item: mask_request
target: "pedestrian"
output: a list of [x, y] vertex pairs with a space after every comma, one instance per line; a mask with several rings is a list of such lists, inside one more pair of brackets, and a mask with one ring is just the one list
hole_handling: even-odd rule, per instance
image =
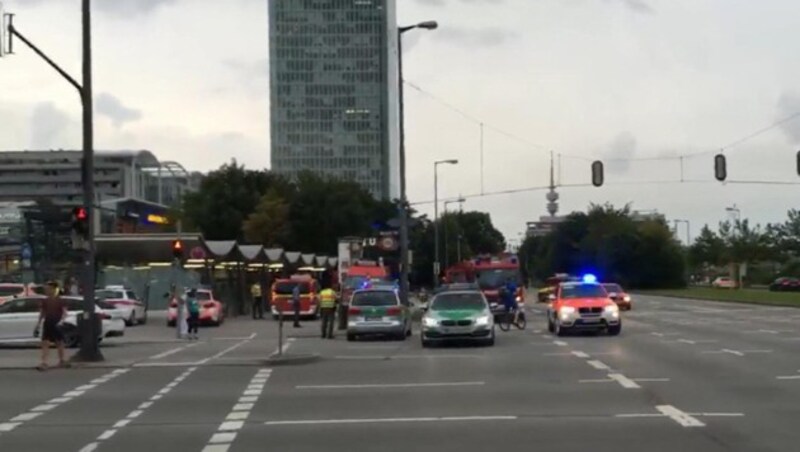
[[333, 339], [333, 330], [337, 300], [337, 293], [331, 288], [326, 288], [320, 292], [321, 329], [322, 337], [323, 338]]
[[69, 281], [69, 290], [68, 294], [72, 296], [76, 296], [80, 295], [80, 290], [78, 282], [75, 277], [71, 277]]
[[188, 317], [187, 321], [188, 325], [188, 329], [187, 338], [190, 340], [198, 340], [198, 330], [200, 319], [200, 306], [197, 297], [196, 289], [192, 288], [187, 294], [186, 304], [188, 312]]
[[262, 290], [260, 282], [256, 282], [251, 286], [252, 306], [252, 315], [253, 319], [264, 319], [264, 306], [262, 294]]
[[301, 328], [302, 326], [300, 323], [300, 310], [301, 306], [300, 297], [301, 290], [300, 287], [301, 283], [297, 282], [293, 288], [292, 293], [292, 300], [294, 311], [294, 328]]
[[37, 370], [44, 371], [48, 369], [48, 359], [50, 344], [52, 343], [56, 345], [59, 361], [59, 367], [65, 368], [70, 366], [65, 359], [64, 337], [60, 325], [67, 313], [67, 307], [65, 302], [59, 298], [58, 283], [54, 281], [50, 281], [45, 284], [45, 298], [41, 300], [39, 318], [33, 336], [41, 338], [41, 363], [37, 366]]

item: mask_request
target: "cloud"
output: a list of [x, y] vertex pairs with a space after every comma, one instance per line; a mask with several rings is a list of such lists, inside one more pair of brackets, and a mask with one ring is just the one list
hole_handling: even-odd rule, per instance
[[656, 12], [646, 1], [642, 0], [605, 0], [608, 1], [612, 1], [621, 3], [632, 11], [637, 13], [644, 14], [652, 14]]
[[59, 109], [51, 102], [43, 102], [36, 105], [33, 110], [30, 121], [31, 127], [31, 139], [30, 141], [32, 149], [41, 150], [64, 147], [65, 133], [71, 128], [73, 124], [69, 115], [65, 112]]
[[626, 131], [620, 133], [612, 140], [604, 154], [605, 159], [608, 163], [607, 167], [611, 173], [624, 173], [630, 168], [630, 159], [635, 156], [637, 149], [637, 140], [630, 132]]
[[269, 62], [267, 58], [253, 60], [227, 59], [222, 61], [223, 66], [233, 72], [237, 79], [237, 85], [244, 87], [248, 94], [252, 96], [263, 96], [268, 93], [270, 70]]
[[793, 119], [789, 120], [781, 125], [781, 128], [793, 145], [800, 142], [800, 116], [794, 116], [800, 114], [800, 95], [793, 93], [784, 93], [779, 100], [777, 105], [779, 120], [783, 120], [793, 116]]
[[[141, 15], [149, 13], [162, 6], [173, 4], [179, 0], [100, 0], [93, 2], [93, 6], [96, 11], [114, 15], [125, 17], [132, 15]], [[63, 0], [25, 0], [21, 2], [26, 6], [36, 6], [40, 4], [51, 3], [63, 3]]]
[[116, 97], [107, 93], [101, 93], [95, 97], [95, 108], [98, 114], [111, 120], [113, 124], [117, 129], [129, 122], [133, 122], [142, 118], [142, 111], [127, 107]]
[[476, 28], [446, 27], [442, 27], [440, 30], [433, 34], [434, 38], [443, 41], [449, 42], [468, 47], [493, 47], [501, 45], [518, 35], [514, 32], [496, 27]]

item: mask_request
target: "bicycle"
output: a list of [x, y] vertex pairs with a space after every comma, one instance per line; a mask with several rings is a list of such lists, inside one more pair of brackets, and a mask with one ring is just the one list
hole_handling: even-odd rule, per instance
[[[497, 324], [501, 330], [506, 332], [510, 330], [512, 324], [517, 327], [517, 329], [521, 330], [525, 329], [527, 323], [524, 311], [518, 308], [514, 309], [508, 310], [504, 313], [500, 315]], [[514, 315], [518, 312], [518, 315]], [[514, 320], [516, 316], [516, 321]]]

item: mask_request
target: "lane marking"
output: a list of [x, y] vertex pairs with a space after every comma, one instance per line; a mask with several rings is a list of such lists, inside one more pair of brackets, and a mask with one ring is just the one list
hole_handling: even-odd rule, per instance
[[354, 384], [332, 385], [301, 385], [295, 386], [295, 389], [365, 389], [388, 388], [414, 388], [437, 387], [477, 386], [485, 385], [485, 381], [469, 381], [465, 382], [446, 382], [424, 383], [387, 384]]
[[402, 360], [425, 359], [485, 359], [485, 356], [475, 355], [439, 354], [441, 355], [361, 355], [335, 355], [333, 359], [348, 360]]
[[87, 392], [106, 382], [110, 381], [119, 376], [126, 374], [131, 369], [116, 369], [94, 380], [102, 380], [101, 382], [88, 385], [84, 384], [66, 392], [61, 396], [50, 400], [45, 404], [38, 405], [26, 412], [16, 415], [7, 422], [0, 423], [0, 434], [10, 432], [22, 425], [26, 422], [35, 419], [43, 414], [56, 408], [61, 405], [81, 396]]
[[366, 423], [406, 423], [429, 422], [455, 422], [488, 421], [517, 420], [518, 416], [453, 416], [451, 417], [427, 417], [405, 418], [389, 418], [367, 419], [329, 419], [307, 420], [268, 421], [263, 425], [272, 426], [311, 425], [359, 424]]
[[295, 339], [293, 338], [288, 338], [286, 341], [280, 348], [276, 347], [275, 351], [269, 356], [271, 357], [276, 356], [282, 353], [286, 353], [290, 346], [294, 343]]
[[800, 379], [800, 375], [793, 375], [791, 376], [777, 376], [776, 379], [781, 380], [795, 380]]
[[613, 373], [608, 375], [609, 378], [619, 383], [623, 388], [630, 389], [639, 389], [641, 388], [637, 383], [623, 375], [618, 373]]
[[707, 417], [743, 417], [746, 415], [743, 413], [731, 413], [711, 412], [703, 412], [699, 413], [687, 413], [692, 416]]
[[668, 378], [634, 378], [633, 381], [638, 382], [668, 382], [671, 380]]
[[578, 382], [583, 384], [584, 383], [610, 383], [615, 381], [607, 378], [605, 379], [587, 379], [579, 380]]
[[697, 344], [697, 342], [692, 340], [683, 339], [679, 339], [675, 342], [680, 342], [688, 344], [693, 345]]
[[148, 360], [155, 360], [162, 359], [190, 348], [201, 344], [198, 342], [172, 349], [149, 357]]
[[569, 343], [559, 340], [554, 340], [553, 343], [554, 344], [558, 346], [567, 346], [568, 344]]
[[572, 351], [571, 354], [579, 358], [588, 359], [589, 357], [590, 356], [586, 353], [581, 351]]
[[588, 364], [596, 369], [601, 370], [610, 370], [610, 367], [603, 363], [603, 362], [596, 360], [587, 361]]
[[161, 398], [164, 393], [164, 388], [173, 388], [176, 381], [182, 381], [198, 369], [198, 367], [193, 367], [188, 369], [168, 383], [165, 387], [160, 390], [148, 401], [141, 404], [134, 410], [129, 413], [123, 418], [118, 420], [111, 428], [106, 430], [97, 437], [94, 442], [88, 444], [80, 451], [93, 451], [103, 442], [113, 437], [118, 431], [127, 426], [134, 420], [143, 414], [146, 409], [153, 405], [153, 401], [155, 397]]
[[671, 405], [659, 405], [654, 408], [680, 425], [684, 427], [704, 427], [705, 424], [688, 413], [682, 411]]
[[199, 365], [205, 364], [213, 360], [220, 358], [225, 355], [248, 343], [255, 337], [255, 332], [251, 336], [216, 354], [212, 356], [199, 361]]
[[265, 385], [271, 375], [272, 370], [268, 368], [262, 368], [254, 375], [242, 393], [242, 395], [234, 405], [231, 411], [213, 434], [204, 448], [202, 452], [224, 452], [228, 450], [235, 440], [239, 431], [245, 425], [245, 421], [249, 418], [252, 409], [255, 403], [263, 391]]

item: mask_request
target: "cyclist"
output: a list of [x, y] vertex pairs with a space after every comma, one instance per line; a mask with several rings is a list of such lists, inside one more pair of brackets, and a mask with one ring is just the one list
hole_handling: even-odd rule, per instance
[[513, 279], [514, 278], [509, 278], [501, 291], [502, 300], [507, 313], [509, 314], [513, 312], [514, 315], [512, 323], [516, 324], [518, 322], [519, 312], [519, 306], [516, 299], [517, 291], [517, 286]]

